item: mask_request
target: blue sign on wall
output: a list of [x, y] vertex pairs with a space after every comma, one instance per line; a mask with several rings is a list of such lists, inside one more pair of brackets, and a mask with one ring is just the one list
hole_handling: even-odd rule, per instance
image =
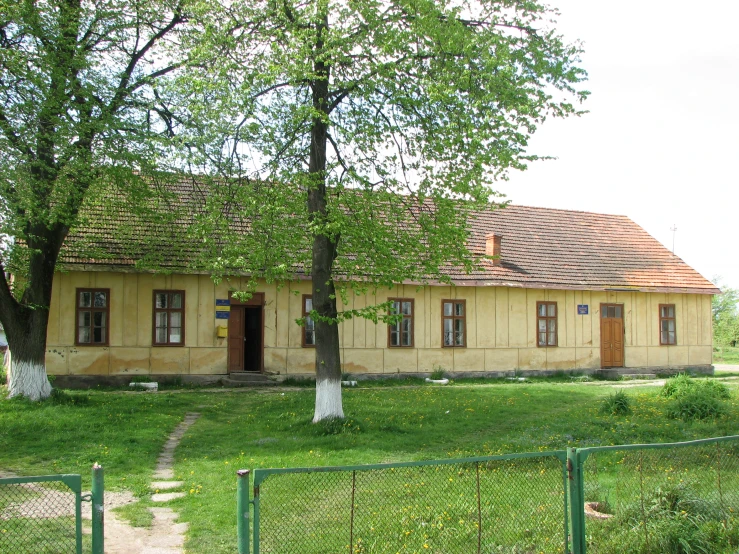
[[578, 315], [588, 315], [588, 305], [577, 305], [577, 311]]
[[216, 311], [216, 319], [229, 319], [229, 311]]
[[230, 306], [230, 299], [216, 299], [216, 306]]

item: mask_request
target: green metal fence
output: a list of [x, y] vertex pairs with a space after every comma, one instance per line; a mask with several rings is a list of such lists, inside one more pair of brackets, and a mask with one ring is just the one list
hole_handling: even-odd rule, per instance
[[681, 443], [614, 446], [448, 460], [337, 467], [256, 469], [251, 500], [249, 470], [239, 471], [237, 500], [239, 553], [271, 554], [314, 553], [506, 553], [638, 554], [693, 551], [690, 546], [673, 548], [666, 541], [694, 540], [685, 533], [713, 533], [713, 546], [726, 538], [726, 552], [736, 553], [739, 533], [735, 519], [739, 504], [739, 435]]
[[[614, 446], [577, 449], [571, 453], [577, 480], [576, 486], [583, 495], [583, 502], [575, 504], [573, 495], [573, 547], [582, 545], [582, 549], [573, 551], [593, 554], [660, 554], [666, 552], [738, 552], [736, 540], [739, 535], [736, 518], [739, 511], [739, 435], [679, 443]], [[581, 507], [575, 515], [575, 505]], [[582, 524], [574, 525], [576, 519]]]
[[[257, 469], [254, 473], [254, 500], [253, 547], [255, 554], [349, 552], [354, 554], [397, 552], [504, 552], [509, 553], [524, 552], [565, 553], [568, 547], [566, 452], [560, 451], [448, 460], [354, 466], [287, 469]], [[248, 540], [241, 539], [240, 552], [248, 552]], [[242, 533], [247, 529], [245, 513], [241, 511]], [[249, 504], [242, 499], [242, 509]]]
[[82, 501], [92, 502], [92, 553], [103, 554], [103, 508], [102, 469], [98, 465], [93, 471], [93, 491], [91, 495], [82, 495], [81, 475], [73, 474], [4, 478], [0, 479], [0, 554], [36, 554], [83, 553], [82, 514]]

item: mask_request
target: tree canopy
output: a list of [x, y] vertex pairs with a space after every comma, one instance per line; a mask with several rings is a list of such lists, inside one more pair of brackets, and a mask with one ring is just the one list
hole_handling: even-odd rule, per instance
[[[159, 87], [184, 67], [188, 54], [180, 47], [189, 9], [183, 0], [43, 0], [15, 2], [0, 0], [0, 152], [0, 233], [9, 238], [0, 249], [0, 318], [6, 331], [13, 358], [9, 387], [10, 395], [23, 395], [36, 400], [51, 394], [45, 371], [46, 332], [53, 277], [59, 252], [71, 226], [76, 225], [83, 200], [103, 183], [126, 195], [150, 195], [150, 189], [137, 177], [163, 155], [171, 127]], [[6, 272], [13, 272], [14, 281], [5, 280]]]
[[[336, 322], [346, 315], [337, 310], [336, 295], [346, 294], [346, 286], [383, 286], [410, 280], [420, 282], [443, 278], [442, 268], [450, 264], [470, 268], [465, 206], [479, 207], [497, 199], [493, 184], [511, 169], [522, 169], [537, 156], [527, 151], [529, 138], [547, 118], [579, 114], [576, 104], [588, 94], [580, 87], [586, 73], [578, 66], [580, 45], [566, 43], [553, 26], [554, 11], [537, 1], [318, 0], [314, 2], [259, 0], [252, 2], [224, 2], [202, 14], [203, 34], [194, 45], [211, 61], [214, 50], [220, 52], [215, 63], [204, 63], [177, 85], [184, 101], [172, 106], [173, 119], [181, 124], [181, 142], [187, 148], [179, 163], [201, 173], [220, 176], [198, 229], [204, 240], [233, 217], [253, 224], [253, 234], [235, 234], [212, 249], [213, 271], [237, 268], [257, 278], [287, 279], [296, 266], [311, 274], [316, 341], [317, 395], [315, 420], [341, 416], [339, 344]], [[359, 315], [370, 317], [382, 316], [384, 305]]]
[[[0, 313], [14, 357], [9, 392], [39, 399], [51, 392], [44, 368], [46, 329], [53, 277], [62, 244], [86, 200], [105, 204], [113, 195], [147, 199], [153, 192], [143, 176], [155, 168], [194, 173], [209, 186], [190, 232], [200, 242], [215, 276], [235, 271], [282, 282], [301, 270], [312, 276], [317, 378], [316, 420], [342, 416], [337, 321], [349, 316], [384, 317], [385, 306], [359, 313], [339, 313], [336, 297], [347, 293], [346, 282], [360, 288], [443, 278], [443, 266], [472, 267], [467, 244], [467, 211], [497, 200], [493, 183], [537, 158], [527, 151], [529, 137], [548, 118], [578, 115], [577, 103], [585, 98], [579, 43], [567, 43], [554, 28], [555, 11], [535, 0], [319, 0], [312, 2], [257, 0], [252, 2], [145, 0], [129, 3], [118, 0], [41, 0], [17, 3], [0, 0], [0, 192], [0, 233], [12, 238], [0, 251]], [[8, 269], [17, 277], [11, 284], [3, 276]]]

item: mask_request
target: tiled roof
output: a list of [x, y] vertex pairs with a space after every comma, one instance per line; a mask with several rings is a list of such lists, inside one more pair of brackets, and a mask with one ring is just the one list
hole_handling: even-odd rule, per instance
[[[480, 268], [469, 274], [450, 268], [444, 272], [458, 285], [466, 285], [585, 290], [606, 290], [613, 289], [714, 294], [720, 292], [718, 288], [698, 273], [627, 217], [566, 210], [510, 205], [506, 208], [477, 212], [471, 223], [470, 253], [482, 257], [485, 253], [485, 237], [492, 232], [502, 236], [501, 263], [495, 266], [491, 260], [483, 259]], [[143, 224], [139, 217], [109, 215], [116, 212], [107, 201], [105, 209], [87, 207], [87, 219], [68, 235], [59, 262], [68, 268], [135, 270], [145, 256], [155, 264], [170, 270], [192, 270], [187, 261], [196, 257], [198, 247], [181, 232], [191, 218], [179, 218], [175, 223], [156, 221]], [[171, 189], [185, 205], [198, 206], [198, 195], [192, 184], [181, 182]], [[150, 240], [146, 254], [141, 247], [143, 234], [158, 236], [160, 244], [152, 249]]]
[[454, 274], [454, 282], [538, 288], [593, 290], [624, 289], [715, 294], [720, 290], [626, 216], [611, 215], [554, 209], [510, 205], [503, 209], [479, 213], [473, 228], [470, 250], [476, 254], [485, 254], [485, 237], [489, 232], [502, 235], [500, 266], [485, 261], [484, 270], [468, 275]]

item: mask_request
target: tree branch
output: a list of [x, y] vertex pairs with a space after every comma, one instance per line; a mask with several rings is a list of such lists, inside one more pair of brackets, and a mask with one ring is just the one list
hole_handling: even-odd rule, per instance
[[336, 154], [338, 160], [340, 164], [346, 173], [351, 170], [350, 169], [343, 159], [339, 150], [338, 146], [333, 138], [330, 133], [326, 134], [328, 140], [331, 144]]
[[[124, 71], [112, 99], [104, 111], [108, 115], [116, 112], [123, 102], [126, 95], [145, 83], [144, 79], [139, 80], [133, 89], [129, 89], [129, 83], [136, 67], [143, 57], [152, 49], [154, 45], [176, 27], [185, 21], [181, 11], [182, 7], [181, 1], [175, 9], [174, 14], [170, 22], [152, 36], [142, 48], [132, 54], [128, 65]], [[160, 76], [174, 69], [174, 65], [155, 72], [147, 77]]]
[[23, 145], [20, 138], [13, 129], [1, 105], [0, 107], [0, 129], [11, 145], [12, 146], [23, 154], [27, 156], [32, 160], [35, 159], [35, 155], [31, 148]]

